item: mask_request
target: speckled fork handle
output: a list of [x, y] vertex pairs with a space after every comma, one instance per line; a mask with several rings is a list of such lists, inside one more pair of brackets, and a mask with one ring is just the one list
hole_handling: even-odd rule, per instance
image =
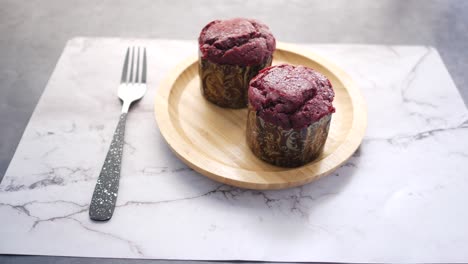
[[137, 48], [133, 47], [127, 49], [121, 79], [121, 83], [118, 89], [118, 96], [123, 101], [122, 112], [120, 119], [114, 134], [113, 139], [108, 152], [103, 166], [97, 181], [90, 205], [89, 211], [89, 215], [92, 220], [103, 221], [109, 220], [113, 214], [118, 194], [121, 165], [124, 142], [125, 124], [130, 105], [143, 97], [147, 89], [146, 80], [146, 48]]
[[108, 220], [112, 217], [116, 203], [119, 185], [122, 156], [124, 141], [125, 128], [127, 113], [122, 113], [118, 124], [113, 136], [113, 140], [112, 141], [103, 166], [96, 184], [90, 206], [89, 213], [91, 220], [103, 221]]

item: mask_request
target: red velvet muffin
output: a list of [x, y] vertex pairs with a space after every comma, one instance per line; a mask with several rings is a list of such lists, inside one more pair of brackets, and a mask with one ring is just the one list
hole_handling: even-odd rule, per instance
[[279, 65], [264, 69], [255, 77], [251, 80], [248, 92], [248, 99], [249, 103], [247, 125], [247, 143], [255, 155], [261, 159], [275, 165], [286, 167], [295, 167], [303, 165], [311, 161], [320, 154], [327, 138], [331, 118], [331, 114], [335, 112], [332, 102], [334, 98], [334, 92], [330, 81], [322, 74], [312, 69], [303, 66]]
[[247, 106], [247, 90], [251, 79], [262, 69], [271, 65], [273, 52], [276, 44], [275, 39], [267, 26], [257, 20], [240, 18], [225, 20], [215, 20], [206, 25], [202, 30], [199, 37], [199, 71], [201, 83], [201, 90], [204, 97], [208, 100], [222, 107], [237, 108], [242, 108]]

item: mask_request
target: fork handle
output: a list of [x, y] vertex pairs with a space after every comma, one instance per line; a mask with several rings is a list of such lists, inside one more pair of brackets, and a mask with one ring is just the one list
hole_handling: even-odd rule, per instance
[[122, 113], [120, 116], [119, 122], [114, 133], [113, 138], [104, 163], [96, 184], [90, 205], [89, 211], [89, 215], [92, 220], [101, 221], [107, 221], [112, 217], [116, 203], [119, 185], [122, 155], [124, 143], [125, 125], [126, 123], [127, 113]]

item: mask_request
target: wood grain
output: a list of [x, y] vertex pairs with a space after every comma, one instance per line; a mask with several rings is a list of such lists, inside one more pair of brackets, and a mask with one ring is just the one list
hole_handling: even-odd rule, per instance
[[340, 69], [325, 59], [315, 54], [304, 51], [290, 44], [278, 43], [274, 56], [273, 65], [284, 63], [307, 66], [319, 71], [328, 77], [333, 85], [336, 96], [334, 102], [337, 111], [333, 115], [328, 138], [322, 154], [314, 161], [304, 166], [292, 169], [273, 166], [258, 159], [251, 151], [247, 145], [245, 135], [247, 109], [228, 109], [219, 107], [209, 102], [202, 97], [200, 90], [200, 81], [198, 75], [197, 56], [189, 58], [177, 66], [162, 82], [157, 92], [155, 103], [155, 116], [161, 133], [175, 154], [184, 162], [196, 171], [214, 180], [234, 186], [251, 189], [280, 189], [302, 185], [317, 179], [332, 172], [347, 160], [359, 146], [364, 136], [367, 124], [367, 110], [364, 99], [359, 90], [349, 76]]

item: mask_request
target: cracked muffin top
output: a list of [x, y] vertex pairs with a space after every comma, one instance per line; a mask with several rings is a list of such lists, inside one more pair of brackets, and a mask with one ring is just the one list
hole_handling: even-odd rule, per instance
[[284, 64], [263, 69], [258, 75], [251, 80], [248, 92], [249, 103], [253, 109], [257, 111], [257, 115], [265, 121], [272, 123], [285, 129], [299, 129], [304, 128], [317, 121], [327, 115], [335, 112], [332, 102], [334, 98], [334, 92], [330, 81], [322, 74], [314, 70], [304, 66], [296, 66]]
[[198, 40], [201, 57], [215, 63], [244, 66], [248, 66], [260, 64], [266, 61], [272, 54], [275, 49], [276, 41], [268, 27], [264, 24], [254, 19], [235, 18], [226, 20], [216, 20], [209, 23], [202, 29]]

